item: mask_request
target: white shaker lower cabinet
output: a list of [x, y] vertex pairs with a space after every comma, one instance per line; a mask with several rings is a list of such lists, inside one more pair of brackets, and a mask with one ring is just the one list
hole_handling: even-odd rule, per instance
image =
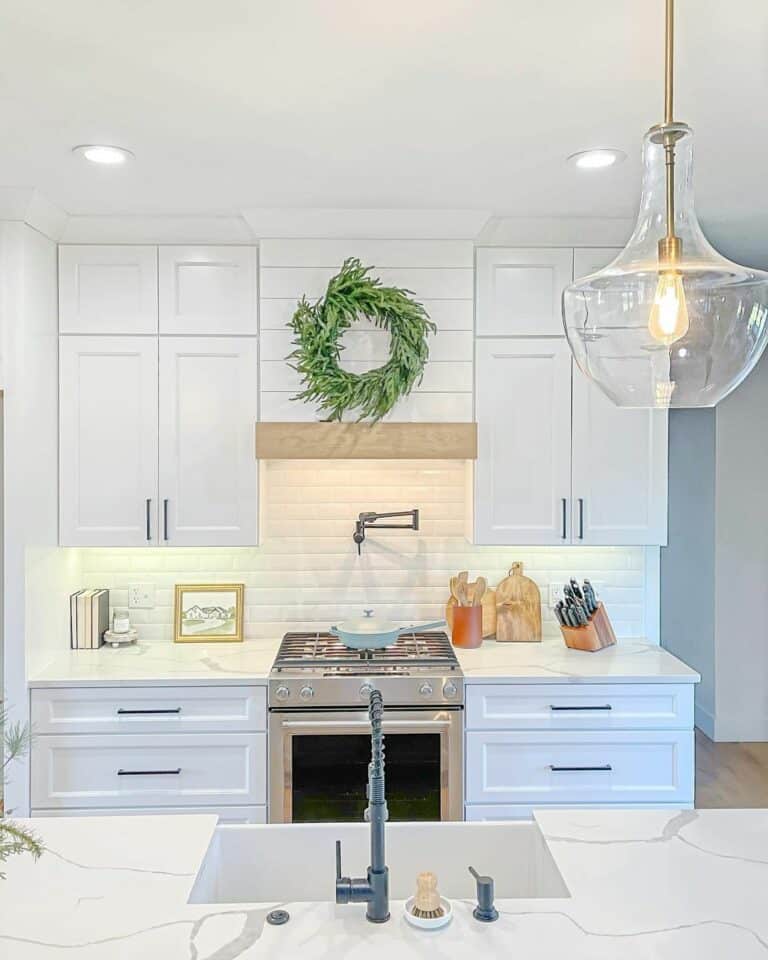
[[627, 684], [580, 683], [576, 684], [468, 684], [466, 711], [466, 819], [513, 819], [529, 816], [532, 808], [546, 806], [649, 806], [689, 807], [693, 805], [694, 775], [693, 688], [688, 685], [659, 683]]
[[32, 716], [40, 726], [31, 751], [31, 797], [35, 816], [189, 812], [217, 812], [225, 822], [266, 822], [267, 793], [267, 739], [266, 692], [264, 687], [206, 686], [191, 687], [145, 687], [33, 689]]
[[60, 338], [60, 541], [62, 545], [105, 546], [140, 546], [153, 542], [157, 513], [158, 437], [157, 432], [158, 364], [158, 342], [156, 337], [77, 336]]
[[254, 450], [254, 436], [258, 410], [258, 343], [255, 338], [237, 337], [215, 338], [170, 338], [160, 339], [159, 396], [159, 499], [161, 514], [161, 541], [172, 546], [254, 546], [258, 539], [258, 467]]
[[475, 467], [475, 542], [487, 544], [560, 544], [568, 541], [570, 526], [569, 508], [571, 493], [571, 353], [564, 339], [483, 339], [476, 342], [476, 413], [478, 424], [478, 457]]

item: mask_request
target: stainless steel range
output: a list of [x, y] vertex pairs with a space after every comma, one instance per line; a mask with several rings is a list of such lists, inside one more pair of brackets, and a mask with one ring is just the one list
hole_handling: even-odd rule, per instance
[[400, 636], [394, 645], [378, 650], [352, 651], [329, 633], [288, 633], [284, 637], [270, 673], [269, 688], [270, 762], [270, 822], [360, 821], [367, 803], [364, 788], [370, 751], [370, 725], [367, 711], [371, 689], [380, 689], [385, 705], [384, 724], [387, 752], [387, 791], [390, 820], [459, 820], [463, 818], [462, 765], [462, 715], [464, 699], [463, 674], [446, 633], [418, 631]]

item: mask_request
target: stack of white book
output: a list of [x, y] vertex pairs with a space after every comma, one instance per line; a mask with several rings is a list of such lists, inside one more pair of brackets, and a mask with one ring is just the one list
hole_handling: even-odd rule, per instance
[[78, 591], [70, 596], [70, 645], [72, 650], [91, 649], [98, 649], [104, 641], [104, 633], [109, 627], [109, 589], [87, 589]]

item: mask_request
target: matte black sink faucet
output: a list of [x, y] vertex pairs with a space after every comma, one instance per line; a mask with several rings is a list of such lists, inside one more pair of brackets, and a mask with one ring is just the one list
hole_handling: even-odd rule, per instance
[[368, 805], [366, 816], [370, 823], [370, 837], [371, 851], [370, 864], [365, 878], [354, 878], [342, 876], [341, 857], [341, 841], [336, 841], [336, 904], [367, 902], [366, 918], [372, 923], [384, 923], [390, 918], [389, 903], [389, 873], [385, 858], [385, 825], [387, 817], [385, 785], [384, 736], [382, 729], [384, 707], [381, 692], [375, 688], [370, 694], [369, 711], [372, 753], [368, 771]]

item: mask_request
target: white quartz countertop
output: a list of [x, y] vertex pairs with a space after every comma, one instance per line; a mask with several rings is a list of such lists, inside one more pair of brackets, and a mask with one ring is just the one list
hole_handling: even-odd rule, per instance
[[[144, 684], [222, 684], [265, 683], [280, 641], [276, 638], [270, 640], [207, 644], [140, 643], [126, 648], [103, 647], [96, 651], [65, 651], [29, 679], [30, 687], [71, 686], [106, 686], [128, 682]], [[558, 639], [537, 643], [500, 643], [486, 640], [478, 650], [456, 650], [467, 681], [472, 683], [485, 682], [697, 682], [700, 678], [696, 672], [659, 646], [638, 640], [622, 640], [615, 646], [593, 653], [570, 650]]]
[[[392, 903], [392, 921], [376, 926], [366, 923], [363, 906], [325, 903], [278, 904], [290, 910], [291, 921], [277, 928], [265, 924], [266, 913], [277, 904], [188, 905], [187, 900], [214, 829], [214, 816], [44, 819], [32, 821], [48, 850], [36, 864], [28, 857], [13, 857], [6, 865], [7, 879], [0, 882], [0, 956], [15, 960], [49, 960], [66, 956], [86, 960], [234, 960], [253, 958], [364, 960], [524, 957], [528, 960], [712, 960], [765, 958], [768, 954], [768, 913], [764, 906], [768, 870], [768, 810], [649, 811], [560, 811], [537, 813], [537, 820], [571, 896], [554, 899], [497, 900], [501, 919], [489, 925], [473, 921], [470, 901], [454, 901], [454, 920], [444, 930], [427, 932], [414, 930], [401, 917], [401, 903]], [[269, 870], [269, 864], [254, 862], [253, 870]]]

